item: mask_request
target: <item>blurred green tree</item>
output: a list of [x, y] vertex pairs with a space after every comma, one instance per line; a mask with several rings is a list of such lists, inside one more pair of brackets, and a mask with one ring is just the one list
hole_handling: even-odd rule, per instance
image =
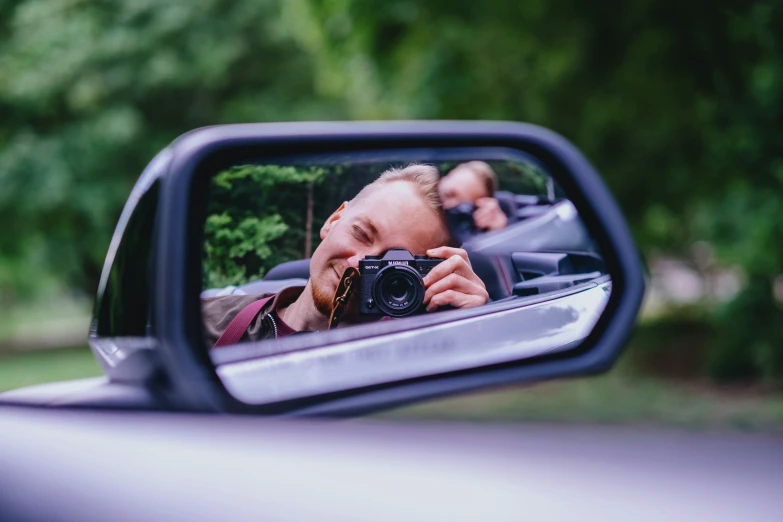
[[[446, 118], [522, 120], [556, 129], [583, 149], [604, 175], [624, 211], [643, 251], [660, 250], [686, 256], [695, 240], [709, 241], [722, 263], [742, 267], [749, 285], [730, 307], [733, 322], [716, 310], [718, 338], [748, 357], [742, 376], [782, 377], [781, 306], [772, 296], [772, 280], [783, 272], [783, 111], [780, 93], [783, 86], [782, 0], [602, 0], [594, 2], [547, 1], [391, 0], [174, 0], [163, 3], [146, 0], [0, 0], [0, 261], [0, 291], [5, 302], [28, 295], [39, 286], [57, 283], [93, 292], [112, 227], [131, 184], [149, 158], [175, 136], [197, 126], [224, 122], [333, 119]], [[726, 376], [718, 350], [710, 363], [714, 376]], [[754, 342], [740, 347], [726, 329]], [[770, 314], [763, 327], [751, 320], [762, 312]]]
[[149, 0], [104, 0], [97, 2], [70, 0], [0, 1], [0, 147], [0, 275], [0, 300], [7, 304], [32, 296], [47, 285], [59, 284], [92, 294], [95, 290], [109, 238], [131, 186], [149, 159], [178, 135], [201, 125], [232, 122], [302, 119], [336, 119], [345, 117], [343, 100], [320, 95], [313, 77], [313, 58], [280, 29], [280, 1], [175, 0], [162, 3]]
[[[720, 354], [742, 354], [744, 371], [732, 376], [783, 379], [783, 311], [772, 295], [772, 280], [783, 272], [783, 31], [783, 1], [698, 0], [684, 4], [673, 0], [606, 0], [576, 3], [562, 0], [474, 2], [466, 0], [390, 0], [380, 5], [360, 0], [292, 0], [283, 14], [286, 25], [302, 45], [318, 55], [316, 76], [329, 92], [351, 92], [353, 118], [446, 118], [523, 120], [554, 128], [575, 142], [594, 160], [618, 199], [643, 251], [658, 250], [686, 257], [693, 242], [706, 239], [717, 250], [721, 263], [741, 267], [750, 284], [728, 307], [734, 320], [727, 320], [725, 310], [715, 312], [716, 344], [707, 368], [714, 377], [725, 378], [731, 373], [720, 369], [735, 364]], [[764, 316], [768, 321], [748, 320]]]

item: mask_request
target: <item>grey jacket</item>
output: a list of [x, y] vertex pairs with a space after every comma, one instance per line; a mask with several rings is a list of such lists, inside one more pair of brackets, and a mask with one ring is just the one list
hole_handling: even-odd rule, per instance
[[254, 341], [275, 338], [277, 326], [274, 320], [270, 317], [272, 311], [288, 306], [296, 300], [305, 288], [300, 286], [287, 288], [276, 294], [236, 295], [214, 297], [202, 299], [202, 316], [205, 342], [212, 347], [237, 314], [248, 305], [260, 299], [274, 295], [274, 299], [267, 303], [253, 320], [240, 341]]

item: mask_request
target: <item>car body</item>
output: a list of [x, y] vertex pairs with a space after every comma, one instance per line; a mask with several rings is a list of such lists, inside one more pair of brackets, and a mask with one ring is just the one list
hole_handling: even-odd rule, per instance
[[[132, 191], [108, 253], [90, 332], [90, 345], [107, 377], [33, 387], [0, 394], [0, 520], [210, 519], [249, 520], [522, 520], [728, 520], [777, 519], [783, 511], [780, 440], [774, 438], [558, 426], [493, 427], [452, 424], [396, 425], [389, 421], [333, 420], [466, 391], [603, 372], [617, 359], [638, 311], [644, 287], [639, 260], [621, 215], [594, 171], [574, 147], [548, 130], [517, 124], [432, 122], [219, 126], [185, 135], [154, 159]], [[569, 193], [569, 201], [547, 204], [511, 228], [464, 243], [472, 255], [492, 257], [496, 244], [526, 237], [527, 251], [499, 262], [516, 269], [515, 279], [502, 284], [510, 292], [482, 311], [452, 311], [448, 315], [412, 318], [404, 330], [392, 324], [299, 337], [291, 342], [318, 343], [319, 351], [276, 353], [272, 372], [252, 377], [253, 396], [244, 401], [221, 372], [241, 377], [270, 358], [253, 360], [221, 347], [217, 368], [198, 334], [200, 283], [198, 245], [199, 169], [206, 161], [274, 146], [309, 151], [314, 145], [357, 150], [389, 144], [501, 144], [534, 151], [550, 161]], [[551, 326], [534, 352], [509, 356], [501, 350], [521, 340], [519, 322], [532, 310], [567, 309], [588, 295], [585, 306], [602, 313], [589, 332]], [[595, 245], [560, 244], [560, 257], [550, 255], [557, 245], [528, 248], [535, 239], [555, 240], [560, 236], [540, 231], [567, 223], [572, 203], [595, 236]], [[603, 262], [606, 269], [530, 275], [535, 267], [557, 266], [569, 256], [591, 266]], [[483, 346], [479, 359], [446, 368], [438, 350], [454, 355], [467, 346]], [[361, 361], [406, 353], [407, 372], [395, 376], [401, 365], [361, 366]], [[311, 377], [334, 362], [329, 379]], [[580, 234], [559, 237], [578, 242]]]
[[783, 444], [779, 438], [752, 434], [727, 435], [613, 427], [541, 426], [487, 426], [455, 423], [399, 424], [377, 421], [274, 420], [256, 417], [104, 411], [82, 411], [0, 407], [0, 519], [17, 521], [206, 520], [346, 521], [517, 520], [645, 521], [678, 520], [698, 521], [777, 520], [783, 512], [782, 484]]

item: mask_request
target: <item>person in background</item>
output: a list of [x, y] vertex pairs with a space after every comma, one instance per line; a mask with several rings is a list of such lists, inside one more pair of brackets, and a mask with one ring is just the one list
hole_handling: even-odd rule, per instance
[[473, 218], [476, 228], [487, 231], [493, 231], [505, 228], [508, 223], [508, 218], [501, 207], [498, 200], [494, 197], [498, 187], [497, 175], [487, 163], [480, 161], [471, 161], [459, 165], [441, 178], [438, 187], [440, 198], [444, 209], [450, 209], [465, 203], [474, 204]]

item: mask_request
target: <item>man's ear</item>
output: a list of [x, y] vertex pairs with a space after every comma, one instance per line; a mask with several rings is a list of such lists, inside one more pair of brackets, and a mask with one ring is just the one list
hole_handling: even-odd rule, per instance
[[341, 217], [349, 202], [343, 202], [338, 209], [331, 214], [327, 219], [323, 225], [320, 230], [320, 238], [323, 240], [334, 225]]

